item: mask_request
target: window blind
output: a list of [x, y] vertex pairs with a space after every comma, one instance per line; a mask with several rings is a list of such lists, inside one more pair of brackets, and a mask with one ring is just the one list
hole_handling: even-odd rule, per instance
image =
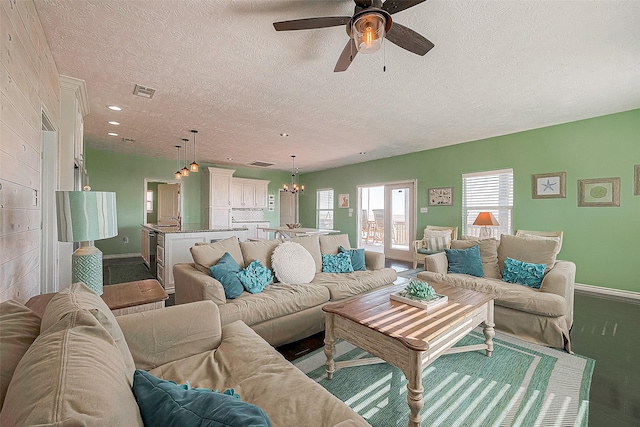
[[512, 234], [513, 190], [513, 169], [508, 169], [468, 174], [463, 174], [463, 235], [479, 236], [481, 227], [472, 225], [480, 212], [491, 212], [499, 223], [500, 227], [494, 227], [494, 236], [499, 237], [500, 234]]
[[316, 216], [317, 228], [322, 229], [333, 229], [333, 217], [334, 197], [334, 193], [333, 189], [323, 189], [321, 190], [317, 190], [317, 203]]

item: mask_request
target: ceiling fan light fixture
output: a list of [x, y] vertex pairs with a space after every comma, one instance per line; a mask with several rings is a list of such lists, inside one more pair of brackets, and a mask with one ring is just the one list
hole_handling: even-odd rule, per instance
[[369, 12], [353, 17], [352, 34], [355, 44], [359, 53], [368, 54], [378, 51], [382, 45], [387, 29], [387, 24], [388, 18], [377, 12]]

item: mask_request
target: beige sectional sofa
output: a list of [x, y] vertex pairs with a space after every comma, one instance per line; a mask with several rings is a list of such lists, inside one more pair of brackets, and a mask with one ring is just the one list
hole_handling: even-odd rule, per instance
[[205, 245], [191, 247], [194, 263], [174, 264], [175, 292], [176, 305], [209, 299], [218, 305], [223, 325], [240, 319], [273, 346], [277, 346], [296, 341], [324, 330], [324, 314], [321, 307], [331, 301], [339, 300], [390, 284], [398, 278], [394, 269], [384, 267], [385, 259], [384, 254], [365, 251], [366, 271], [355, 271], [351, 273], [322, 273], [322, 254], [337, 254], [340, 246], [350, 248], [348, 235], [336, 235], [299, 237], [285, 240], [301, 244], [310, 254], [315, 264], [315, 275], [309, 283], [298, 283], [294, 284], [277, 282], [270, 284], [260, 293], [252, 294], [245, 291], [236, 299], [226, 299], [222, 284], [208, 274], [209, 270], [227, 251], [242, 268], [257, 259], [267, 268], [272, 269], [271, 257], [276, 247], [284, 241], [280, 239], [244, 242], [231, 238]]
[[148, 371], [155, 376], [181, 384], [189, 383], [194, 387], [222, 390], [233, 388], [242, 401], [257, 405], [268, 415], [273, 426], [369, 426], [361, 417], [286, 360], [252, 330], [239, 320], [222, 326], [217, 306], [210, 300], [122, 316], [115, 318], [102, 299], [83, 284], [77, 283], [55, 295], [47, 307], [41, 319], [24, 305], [11, 301], [0, 303], [0, 355], [1, 363], [0, 426], [143, 426], [143, 420], [131, 385], [135, 368]]
[[[444, 252], [425, 256], [425, 271], [417, 274], [417, 278], [432, 283], [444, 283], [456, 286], [495, 294], [495, 326], [497, 330], [531, 342], [552, 347], [564, 348], [571, 353], [570, 330], [573, 324], [573, 307], [576, 266], [573, 262], [556, 260], [560, 245], [560, 239], [531, 236], [518, 237], [503, 234], [500, 241], [494, 239], [480, 240], [454, 240], [451, 245], [452, 249], [463, 249], [479, 244], [484, 278], [476, 277], [465, 274], [448, 274], [448, 259]], [[502, 273], [507, 257], [531, 263], [543, 263], [547, 265], [540, 289], [535, 289], [525, 286], [502, 281]]]

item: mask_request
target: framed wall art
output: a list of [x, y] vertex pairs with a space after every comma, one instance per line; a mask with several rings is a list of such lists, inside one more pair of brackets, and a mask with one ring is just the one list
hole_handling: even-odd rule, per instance
[[453, 205], [453, 187], [440, 187], [436, 188], [428, 188], [428, 206], [449, 206]]
[[558, 198], [566, 198], [566, 172], [554, 172], [556, 173], [534, 174], [532, 176], [532, 199]]
[[634, 166], [634, 195], [640, 195], [640, 164]]
[[620, 207], [620, 177], [613, 178], [585, 179], [578, 180], [578, 207]]
[[339, 194], [339, 208], [349, 208], [349, 194]]

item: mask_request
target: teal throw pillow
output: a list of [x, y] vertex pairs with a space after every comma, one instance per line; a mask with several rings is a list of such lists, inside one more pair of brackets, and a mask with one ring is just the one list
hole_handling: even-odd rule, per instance
[[244, 290], [243, 286], [237, 275], [241, 268], [231, 255], [227, 251], [220, 259], [216, 265], [210, 267], [210, 276], [214, 278], [220, 282], [224, 289], [226, 299], [233, 299], [238, 297]]
[[341, 252], [337, 254], [322, 254], [322, 272], [333, 273], [347, 273], [354, 271], [351, 261], [351, 257], [349, 253]]
[[452, 274], [466, 274], [478, 277], [484, 277], [484, 274], [480, 254], [480, 248], [478, 244], [465, 249], [445, 249], [446, 256], [448, 261], [448, 273]]
[[339, 246], [339, 253], [346, 253], [350, 255], [353, 271], [366, 271], [365, 257], [364, 248], [358, 249], [346, 249], [342, 246]]
[[520, 284], [526, 286], [536, 289], [540, 288], [546, 266], [546, 264], [537, 264], [529, 263], [507, 257], [505, 261], [505, 266], [502, 274], [504, 282]]
[[249, 292], [255, 294], [262, 292], [266, 286], [272, 282], [273, 278], [272, 272], [267, 268], [261, 264], [260, 260], [254, 260], [244, 269], [237, 274], [237, 276], [243, 287]]
[[255, 405], [241, 401], [237, 395], [213, 392], [208, 389], [192, 389], [156, 377], [143, 370], [135, 370], [134, 377], [133, 390], [145, 426], [161, 426], [172, 427], [187, 426], [210, 427], [236, 426], [259, 427], [271, 427], [270, 419], [262, 409]]

